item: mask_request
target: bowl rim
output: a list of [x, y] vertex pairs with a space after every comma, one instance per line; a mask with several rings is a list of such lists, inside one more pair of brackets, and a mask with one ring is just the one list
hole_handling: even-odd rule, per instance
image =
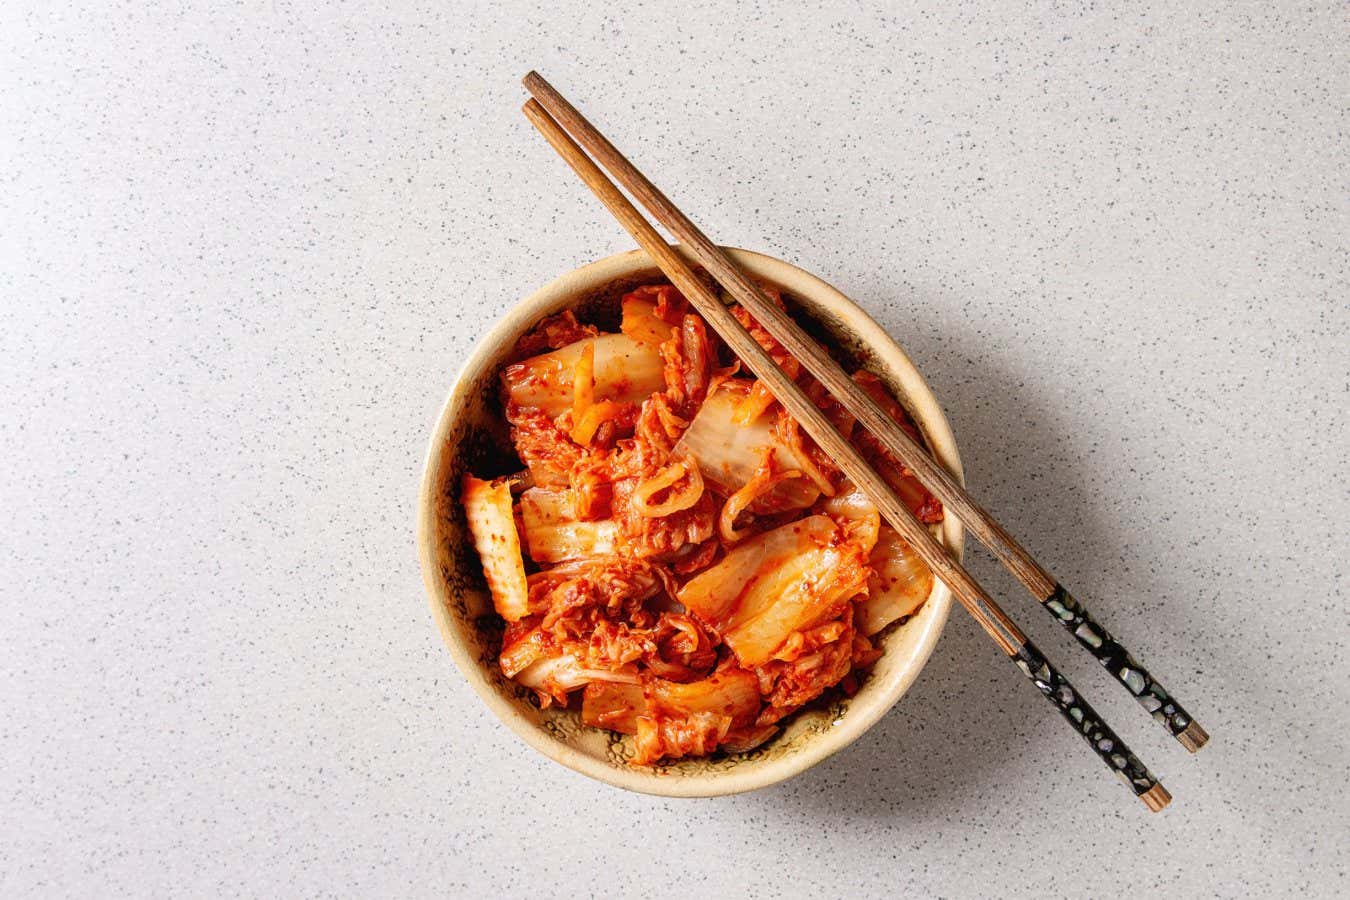
[[[921, 628], [914, 653], [905, 661], [890, 691], [864, 706], [853, 705], [831, 730], [804, 744], [797, 752], [733, 769], [673, 777], [650, 769], [614, 767], [567, 745], [529, 721], [490, 684], [486, 672], [456, 632], [449, 609], [453, 592], [442, 576], [437, 562], [435, 500], [442, 486], [432, 480], [449, 445], [448, 436], [469, 401], [464, 388], [466, 376], [488, 364], [504, 342], [552, 311], [561, 299], [596, 290], [616, 280], [658, 267], [644, 250], [633, 250], [607, 256], [559, 276], [518, 302], [480, 338], [459, 369], [439, 413], [425, 455], [419, 489], [416, 534], [418, 556], [432, 616], [457, 668], [491, 712], [537, 752], [575, 771], [614, 786], [641, 793], [672, 797], [706, 797], [728, 795], [764, 788], [802, 773], [860, 738], [906, 694], [933, 653], [953, 604], [950, 590], [939, 580], [927, 601], [931, 614], [911, 624]], [[963, 483], [963, 470], [951, 427], [925, 379], [899, 344], [857, 304], [824, 280], [794, 265], [762, 253], [727, 246], [726, 251], [748, 273], [781, 285], [789, 295], [802, 297], [837, 314], [880, 364], [903, 380], [908, 407], [915, 414], [936, 457]], [[955, 516], [947, 515], [938, 538], [950, 555], [962, 559], [965, 531]], [[676, 247], [688, 259], [688, 250]]]

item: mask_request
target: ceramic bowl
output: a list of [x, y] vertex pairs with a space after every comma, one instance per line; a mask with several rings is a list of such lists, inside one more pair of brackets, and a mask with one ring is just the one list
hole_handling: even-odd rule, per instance
[[[458, 486], [466, 468], [484, 477], [506, 473], [513, 458], [495, 393], [497, 372], [516, 340], [543, 317], [573, 307], [583, 319], [617, 326], [618, 297], [631, 288], [663, 278], [645, 252], [634, 251], [605, 258], [561, 276], [518, 304], [482, 338], [460, 371], [436, 423], [425, 462], [418, 512], [418, 543], [421, 566], [434, 620], [462, 675], [491, 711], [536, 750], [571, 769], [621, 788], [652, 794], [687, 797], [725, 795], [765, 787], [800, 773], [856, 740], [903, 696], [930, 657], [953, 603], [949, 590], [939, 581], [919, 613], [880, 635], [884, 652], [853, 697], [822, 699], [789, 718], [777, 736], [752, 752], [678, 761], [652, 767], [630, 766], [631, 738], [583, 726], [576, 712], [557, 709], [540, 710], [529, 692], [501, 676], [496, 659], [502, 624], [494, 613], [459, 505]], [[853, 364], [866, 366], [885, 381], [917, 422], [937, 459], [960, 478], [960, 462], [951, 430], [928, 385], [896, 342], [852, 301], [820, 279], [783, 261], [759, 253], [729, 249], [730, 256], [750, 275], [781, 287], [793, 313]], [[949, 515], [937, 531], [948, 552], [959, 558], [963, 547], [962, 525]]]

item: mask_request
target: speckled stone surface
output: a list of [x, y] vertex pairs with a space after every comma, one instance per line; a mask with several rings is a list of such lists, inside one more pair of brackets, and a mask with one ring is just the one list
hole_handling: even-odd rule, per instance
[[[0, 770], [0, 894], [23, 895], [780, 896], [1327, 896], [1350, 891], [1346, 634], [1348, 300], [1346, 136], [1350, 30], [1342, 4], [1161, 4], [1129, 10], [1031, 2], [864, 9], [854, 4], [567, 4], [179, 4], [72, 11], [30, 2], [0, 8], [0, 608]], [[1196, 758], [1176, 745], [977, 549], [970, 564], [1177, 796], [1164, 814], [1149, 816], [959, 611], [913, 691], [862, 741], [797, 780], [748, 796], [682, 803], [619, 793], [543, 760], [488, 715], [454, 670], [428, 615], [413, 546], [414, 501], [425, 440], [455, 371], [474, 341], [514, 300], [562, 271], [631, 245], [519, 116], [519, 76], [534, 66], [553, 79], [718, 239], [788, 258], [835, 283], [889, 327], [925, 372], [952, 419], [973, 489], [1184, 701], [1215, 737]]]

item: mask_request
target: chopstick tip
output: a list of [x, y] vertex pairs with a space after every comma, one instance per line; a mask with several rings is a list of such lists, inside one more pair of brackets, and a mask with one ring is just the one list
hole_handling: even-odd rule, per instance
[[1171, 802], [1172, 796], [1160, 782], [1155, 782], [1153, 786], [1139, 796], [1151, 812], [1159, 812]]
[[1177, 735], [1177, 739], [1189, 752], [1194, 753], [1207, 744], [1209, 736], [1205, 729], [1196, 722], [1192, 720], [1181, 733]]

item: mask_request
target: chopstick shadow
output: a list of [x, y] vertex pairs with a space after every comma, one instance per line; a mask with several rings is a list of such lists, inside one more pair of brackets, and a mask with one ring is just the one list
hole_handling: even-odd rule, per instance
[[[1009, 801], [1006, 783], [1043, 767], [1047, 758], [1081, 759], [1082, 767], [1064, 766], [1079, 790], [1078, 777], [1113, 783], [1098, 763], [965, 612], [954, 605], [945, 633], [918, 680], [890, 713], [852, 745], [796, 779], [737, 799], [763, 817], [811, 815], [827, 822], [846, 809], [851, 817], [943, 818]], [[1112, 554], [1133, 537], [1114, 528], [1107, 510], [1093, 509], [1084, 492], [1088, 474], [1082, 461], [1090, 448], [1074, 446], [1072, 423], [1059, 411], [1027, 400], [1046, 393], [1018, 388], [1027, 381], [979, 335], [918, 297], [891, 304], [869, 303], [869, 311], [898, 338], [932, 386], [953, 425], [971, 492], [1052, 570], [1091, 601], [1105, 622], [1127, 596], [1155, 588], [1136, 573], [1133, 584], [1112, 584], [1092, 562]], [[1118, 692], [981, 545], [968, 537], [965, 562], [968, 569], [1114, 723], [1137, 715], [1137, 709], [1120, 715], [1112, 703], [1097, 700]], [[1141, 718], [1139, 730], [1157, 727]]]

